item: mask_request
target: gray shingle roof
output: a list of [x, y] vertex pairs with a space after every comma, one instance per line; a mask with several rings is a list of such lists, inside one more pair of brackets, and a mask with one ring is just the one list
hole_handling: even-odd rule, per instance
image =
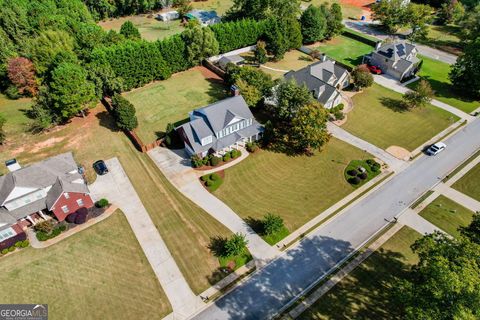
[[[195, 153], [201, 153], [210, 150], [219, 151], [239, 141], [245, 137], [250, 137], [263, 131], [263, 127], [259, 123], [255, 121], [251, 112], [242, 96], [237, 96], [228, 98], [203, 108], [194, 110], [192, 117], [198, 117], [187, 123], [182, 125], [177, 128], [186, 143], [192, 148]], [[215, 134], [223, 129], [236, 117], [243, 119], [254, 119], [251, 125], [236, 132], [217, 139]], [[212, 135], [212, 142], [203, 146], [201, 144], [201, 139]]]
[[[296, 71], [291, 71], [285, 74], [285, 79], [289, 80], [293, 79], [300, 85], [305, 85], [314, 95], [320, 103], [325, 104], [333, 97], [339, 94], [338, 90], [334, 87], [338, 84], [338, 80], [348, 71], [329, 60], [322, 62], [318, 62]], [[332, 85], [327, 83], [335, 74], [335, 80]]]
[[415, 46], [407, 42], [403, 41], [398, 41], [391, 43], [387, 43], [380, 46], [376, 51], [380, 54], [386, 57], [395, 61], [399, 60], [400, 59], [405, 59], [415, 48]]

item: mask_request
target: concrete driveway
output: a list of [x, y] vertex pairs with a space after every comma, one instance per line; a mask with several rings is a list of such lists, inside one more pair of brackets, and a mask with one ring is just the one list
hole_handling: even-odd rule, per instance
[[280, 251], [275, 247], [269, 245], [248, 226], [244, 220], [239, 217], [236, 213], [225, 204], [205, 189], [200, 183], [198, 178], [203, 174], [192, 169], [190, 165], [190, 161], [183, 150], [177, 150], [173, 151], [162, 147], [158, 147], [148, 152], [149, 155], [163, 173], [177, 189], [196, 204], [203, 209], [233, 232], [245, 234], [248, 241], [248, 248], [255, 259], [258, 267], [263, 265], [279, 255]]
[[105, 162], [110, 171], [106, 175], [98, 176], [95, 182], [89, 186], [91, 192], [94, 200], [105, 198], [119, 207], [124, 213], [133, 231], [149, 262], [169, 300], [172, 307], [175, 319], [185, 319], [203, 304], [200, 298], [196, 297], [190, 288], [164, 242], [145, 208], [117, 158], [113, 158]]

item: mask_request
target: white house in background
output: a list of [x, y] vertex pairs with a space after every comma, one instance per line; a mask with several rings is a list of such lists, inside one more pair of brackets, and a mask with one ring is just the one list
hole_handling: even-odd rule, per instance
[[364, 62], [378, 67], [382, 70], [382, 72], [391, 76], [400, 81], [405, 78], [414, 75], [418, 68], [418, 66], [421, 60], [417, 56], [418, 51], [414, 44], [409, 43], [405, 41], [396, 41], [392, 43], [386, 43], [378, 42], [375, 48], [375, 50], [368, 55], [364, 56]]
[[341, 103], [341, 94], [339, 90], [346, 88], [350, 85], [350, 76], [348, 71], [323, 55], [320, 61], [297, 71], [290, 71], [283, 76], [287, 80], [295, 80], [300, 85], [305, 85], [319, 102], [327, 109], [333, 108]]
[[175, 20], [180, 18], [179, 12], [174, 10], [168, 12], [160, 13], [157, 15], [157, 19], [161, 21], [168, 21]]
[[201, 26], [207, 26], [215, 24], [221, 22], [221, 17], [218, 16], [217, 12], [212, 10], [213, 11], [198, 10], [196, 9], [189, 12], [185, 15], [185, 18], [189, 20], [198, 20]]
[[240, 94], [217, 102], [200, 109], [196, 109], [189, 114], [190, 118], [189, 122], [176, 128], [185, 145], [185, 149], [189, 156], [196, 155], [203, 157], [211, 153], [218, 155], [222, 155], [239, 145], [243, 145], [247, 142], [255, 141], [259, 139], [264, 129], [255, 119], [244, 99]]

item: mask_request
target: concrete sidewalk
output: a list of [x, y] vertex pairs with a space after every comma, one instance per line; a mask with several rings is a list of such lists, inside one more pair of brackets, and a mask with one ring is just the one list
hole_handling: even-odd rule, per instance
[[176, 188], [197, 205], [203, 209], [233, 232], [244, 234], [249, 242], [247, 246], [259, 267], [270, 261], [279, 255], [280, 251], [266, 243], [260, 236], [251, 229], [246, 222], [237, 215], [234, 211], [204, 188], [200, 183], [198, 179], [201, 174], [191, 168], [190, 162], [185, 156], [183, 151], [173, 151], [166, 148], [158, 147], [148, 152], [148, 154], [158, 167]]
[[444, 184], [440, 184], [434, 189], [436, 190], [445, 196], [449, 198], [457, 203], [474, 212], [480, 211], [480, 202]]
[[119, 207], [124, 213], [136, 237], [171, 304], [175, 319], [186, 319], [199, 308], [203, 305], [201, 299], [195, 296], [182, 274], [176, 263], [146, 210], [117, 158], [114, 158], [106, 161], [109, 171], [106, 175], [98, 176], [95, 182], [89, 186], [91, 192], [94, 200], [105, 198]]
[[406, 166], [408, 162], [395, 158], [394, 156], [382, 149], [372, 144], [353, 135], [340, 127], [336, 126], [335, 124], [328, 122], [327, 125], [328, 130], [333, 136], [350, 144], [360, 149], [370, 153], [388, 165], [392, 170], [396, 171], [400, 170]]
[[408, 226], [423, 235], [433, 233], [437, 231], [440, 232], [445, 233], [445, 232], [419, 215], [415, 210], [409, 208], [397, 219], [400, 223]]

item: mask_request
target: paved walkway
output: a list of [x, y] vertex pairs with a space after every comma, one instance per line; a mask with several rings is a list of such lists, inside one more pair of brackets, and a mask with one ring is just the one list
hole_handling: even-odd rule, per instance
[[[374, 75], [374, 81], [379, 84], [383, 86], [391, 89], [399, 93], [403, 94], [411, 90], [406, 87], [402, 85], [395, 79], [387, 75], [383, 74], [381, 75]], [[454, 107], [434, 99], [432, 99], [431, 104], [447, 111], [458, 116], [459, 117], [468, 121], [472, 121], [476, 119], [475, 117], [468, 114]]]
[[442, 183], [438, 185], [435, 189], [436, 190], [442, 194], [447, 197], [468, 209], [474, 212], [480, 211], [480, 202], [446, 185]]
[[397, 171], [403, 168], [407, 165], [407, 162], [396, 158], [392, 155], [384, 150], [374, 145], [351, 134], [345, 130], [339, 127], [334, 124], [329, 122], [327, 125], [328, 130], [333, 136], [350, 144], [360, 149], [370, 153], [388, 165], [392, 170]]
[[471, 161], [466, 165], [452, 177], [444, 183], [446, 184], [444, 185], [450, 186], [452, 185], [459, 180], [469, 171], [478, 164], [480, 163], [480, 156], [477, 157]]
[[276, 257], [280, 254], [279, 250], [269, 245], [248, 226], [245, 221], [238, 216], [234, 211], [204, 188], [200, 183], [198, 179], [199, 172], [192, 169], [189, 160], [185, 158], [184, 151], [173, 151], [166, 148], [158, 147], [148, 152], [149, 155], [163, 173], [177, 189], [196, 204], [203, 209], [233, 232], [238, 233], [245, 234], [248, 241], [248, 248], [255, 259], [258, 266], [262, 266]]
[[436, 226], [419, 215], [417, 211], [409, 208], [398, 218], [399, 222], [410, 227], [411, 228], [422, 234], [429, 234], [433, 233], [437, 231], [439, 232], [446, 233]]
[[[359, 32], [378, 38], [380, 40], [385, 40], [391, 36], [383, 32], [379, 29], [370, 27], [371, 24], [377, 24], [375, 23], [363, 22], [359, 21], [343, 20], [344, 24], [348, 27]], [[450, 64], [454, 64], [456, 62], [457, 56], [453, 55], [437, 49], [424, 45], [419, 44], [415, 44], [415, 45], [421, 55]]]
[[106, 175], [98, 176], [95, 182], [89, 186], [94, 200], [105, 198], [114, 203], [123, 211], [152, 268], [156, 275], [171, 304], [175, 319], [185, 319], [204, 303], [193, 293], [164, 242], [145, 208], [117, 158], [114, 158], [106, 161], [109, 171]]

